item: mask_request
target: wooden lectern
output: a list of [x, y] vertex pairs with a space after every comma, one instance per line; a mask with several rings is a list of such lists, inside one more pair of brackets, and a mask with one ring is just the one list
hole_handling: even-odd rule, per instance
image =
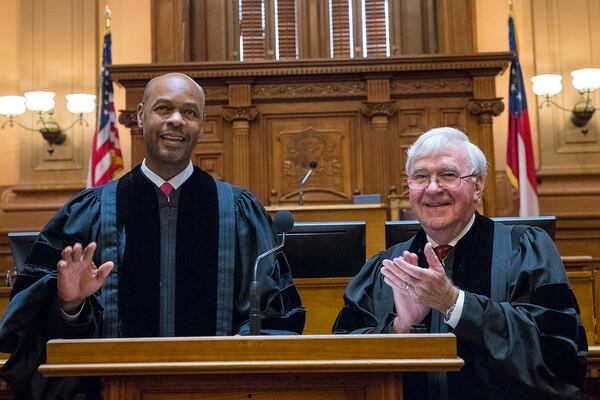
[[121, 339], [53, 340], [47, 343], [47, 362], [39, 368], [45, 376], [104, 376], [104, 400], [157, 400], [250, 399], [272, 400], [284, 398], [290, 400], [308, 399], [313, 400], [357, 399], [384, 400], [402, 398], [402, 371], [457, 371], [465, 364], [457, 357], [455, 336], [451, 334], [421, 334], [417, 335], [343, 335], [161, 338]]

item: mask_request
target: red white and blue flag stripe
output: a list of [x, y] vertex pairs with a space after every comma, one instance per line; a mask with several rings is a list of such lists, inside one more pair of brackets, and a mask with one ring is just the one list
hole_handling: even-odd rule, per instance
[[510, 72], [509, 97], [509, 122], [507, 152], [507, 174], [511, 184], [518, 190], [520, 203], [519, 210], [520, 216], [528, 216], [539, 215], [539, 206], [537, 192], [537, 183], [531, 134], [525, 89], [520, 65], [518, 57], [518, 43], [515, 29], [514, 16], [511, 10], [508, 21], [509, 31], [509, 41], [510, 49], [513, 55]]
[[107, 31], [104, 37], [103, 52], [103, 66], [101, 80], [101, 104], [97, 117], [99, 120], [94, 136], [92, 149], [90, 159], [90, 166], [88, 174], [88, 187], [94, 187], [102, 185], [112, 180], [122, 170], [124, 165], [120, 145], [116, 114], [114, 105], [113, 84], [110, 74], [106, 66], [112, 63], [111, 47], [112, 43], [110, 31]]

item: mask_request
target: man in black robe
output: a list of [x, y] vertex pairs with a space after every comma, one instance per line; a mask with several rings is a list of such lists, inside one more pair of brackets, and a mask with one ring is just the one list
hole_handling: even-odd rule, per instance
[[[52, 338], [186, 336], [248, 334], [249, 291], [255, 257], [275, 246], [268, 215], [258, 201], [247, 191], [213, 179], [209, 174], [192, 165], [190, 157], [201, 133], [204, 120], [204, 94], [202, 88], [184, 74], [167, 74], [153, 79], [146, 86], [142, 102], [138, 107], [138, 123], [143, 129], [146, 157], [142, 164], [118, 180], [98, 188], [83, 191], [57, 212], [42, 231], [34, 245], [24, 272], [17, 278], [8, 309], [0, 325], [0, 351], [13, 353], [1, 372], [19, 399], [71, 399], [78, 381], [72, 379], [43, 378], [36, 367], [44, 361], [45, 343]], [[304, 325], [304, 310], [287, 266], [270, 257], [258, 269], [262, 302], [262, 326], [266, 333], [301, 333]]]
[[406, 168], [410, 202], [419, 219], [423, 229], [412, 238], [372, 257], [346, 288], [345, 303], [333, 327], [334, 333], [407, 333], [413, 324], [425, 324], [430, 332], [453, 332], [457, 338], [458, 354], [466, 361], [462, 371], [440, 374], [406, 374], [404, 382], [405, 399], [551, 399], [578, 398], [585, 378], [587, 344], [575, 299], [571, 292], [561, 259], [551, 238], [542, 229], [523, 226], [508, 227], [478, 214], [475, 210], [483, 190], [487, 161], [479, 148], [471, 143], [465, 134], [453, 128], [438, 128], [425, 133], [409, 148]]

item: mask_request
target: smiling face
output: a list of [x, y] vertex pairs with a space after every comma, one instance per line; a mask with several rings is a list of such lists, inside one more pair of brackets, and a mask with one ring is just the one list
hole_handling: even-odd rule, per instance
[[[463, 178], [457, 188], [442, 189], [433, 178], [424, 190], [409, 190], [409, 198], [412, 209], [417, 213], [419, 221], [426, 232], [432, 239], [441, 244], [446, 244], [456, 237], [469, 222], [476, 209], [477, 203], [483, 191], [483, 180], [480, 176]], [[453, 172], [460, 176], [471, 175], [471, 163], [468, 157], [466, 149], [461, 144], [452, 144], [442, 150], [439, 154], [415, 158], [411, 165], [410, 177], [416, 173], [428, 175], [439, 175], [445, 172]]]
[[182, 74], [167, 74], [155, 78], [149, 82], [145, 90], [143, 102], [138, 105], [138, 125], [143, 128], [143, 135], [146, 151], [146, 165], [154, 172], [166, 180], [170, 179], [186, 168], [189, 163], [192, 152], [201, 134], [204, 120], [204, 95], [202, 89], [190, 78]]

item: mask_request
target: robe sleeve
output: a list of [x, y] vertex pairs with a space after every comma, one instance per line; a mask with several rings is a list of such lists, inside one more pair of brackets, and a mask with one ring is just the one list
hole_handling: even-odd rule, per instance
[[583, 328], [578, 313], [577, 303], [569, 288], [567, 277], [556, 247], [548, 235], [538, 228], [526, 228], [513, 246], [507, 297], [507, 301], [495, 302], [484, 296], [466, 292], [462, 315], [454, 331], [459, 342], [472, 348], [477, 369], [494, 394], [492, 398], [578, 398], [585, 378], [587, 345]]
[[396, 315], [394, 311], [393, 297], [390, 287], [384, 282], [380, 269], [382, 260], [389, 257], [388, 252], [380, 252], [369, 259], [359, 272], [351, 281], [345, 290], [344, 299], [345, 304], [338, 316], [332, 329], [333, 333], [353, 333], [357, 334], [368, 333], [387, 333], [391, 332], [392, 323]]
[[68, 379], [48, 379], [41, 376], [36, 368], [45, 361], [45, 345], [48, 340], [55, 338], [77, 338], [97, 336], [102, 309], [96, 297], [87, 298], [79, 320], [67, 323], [62, 316], [57, 300], [56, 281], [56, 267], [63, 247], [79, 242], [85, 245], [96, 238], [99, 227], [99, 190], [89, 190], [81, 193], [59, 210], [43, 229], [34, 244], [23, 271], [19, 273], [11, 294], [11, 300], [0, 324], [0, 352], [12, 353], [2, 370], [2, 375], [11, 386], [16, 398], [23, 399], [54, 398], [52, 394], [72, 393], [78, 380]]
[[[271, 220], [261, 204], [248, 191], [238, 191], [235, 204], [237, 237], [236, 273], [240, 282], [234, 303], [234, 333], [245, 334], [249, 333], [249, 319], [250, 301], [249, 290], [252, 279], [254, 263], [258, 255], [274, 247], [275, 241], [271, 226]], [[302, 305], [297, 289], [294, 284], [289, 266], [284, 256], [271, 256], [263, 260], [258, 270], [258, 279], [260, 283], [261, 301], [261, 326], [263, 334], [301, 334], [303, 330], [305, 321], [305, 311]]]

